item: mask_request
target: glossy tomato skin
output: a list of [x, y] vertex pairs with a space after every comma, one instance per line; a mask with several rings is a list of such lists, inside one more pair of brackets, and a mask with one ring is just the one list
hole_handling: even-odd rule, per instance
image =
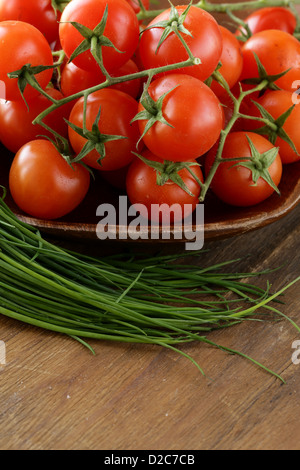
[[[294, 151], [292, 147], [285, 141], [278, 136], [274, 145], [279, 148], [281, 159], [284, 164], [293, 163], [300, 160], [300, 155], [297, 153], [300, 153], [300, 134], [299, 130], [300, 114], [300, 106], [296, 105], [290, 115], [284, 123], [283, 128], [295, 145], [297, 152]], [[293, 93], [283, 90], [279, 90], [277, 91], [270, 91], [256, 101], [268, 111], [274, 119], [277, 119], [293, 105]], [[254, 131], [260, 127], [262, 127], [262, 123], [258, 121], [250, 119], [244, 122], [245, 129]], [[253, 103], [247, 113], [252, 116], [262, 117], [256, 105]]]
[[[212, 182], [211, 189], [222, 201], [232, 206], [247, 207], [258, 204], [265, 200], [274, 193], [274, 189], [263, 179], [259, 178], [256, 185], [253, 184], [252, 174], [250, 170], [231, 161], [227, 163], [225, 159], [234, 158], [251, 157], [250, 147], [246, 135], [250, 138], [257, 150], [262, 153], [274, 147], [269, 141], [260, 135], [249, 132], [233, 132], [227, 136], [222, 156], [225, 160], [225, 162], [220, 164]], [[269, 172], [276, 186], [280, 183], [282, 175], [282, 163], [279, 153], [269, 169]], [[207, 177], [213, 164], [217, 150], [217, 145], [207, 154], [205, 165], [205, 172]]]
[[[23, 100], [19, 101], [10, 101], [0, 100], [0, 140], [7, 149], [15, 153], [26, 143], [43, 135], [53, 138], [53, 134], [49, 131], [39, 125], [33, 125], [32, 122], [38, 115], [53, 103], [41, 94], [27, 102], [29, 110]], [[72, 103], [67, 103], [54, 111], [43, 120], [46, 125], [64, 137], [68, 137], [68, 127], [64, 119], [68, 119], [72, 107]], [[62, 93], [54, 88], [45, 89], [52, 98], [59, 100], [63, 98]]]
[[[273, 29], [284, 31], [292, 35], [296, 26], [296, 19], [294, 15], [290, 9], [282, 7], [266, 7], [257, 10], [250, 14], [247, 18], [243, 20], [248, 26], [253, 34], [266, 30]], [[241, 32], [237, 29], [236, 34], [238, 34]]]
[[[71, 62], [66, 64], [62, 72], [60, 86], [62, 92], [66, 97], [84, 90], [98, 85], [104, 82], [105, 78], [100, 69], [96, 73], [81, 69]], [[141, 86], [141, 79], [136, 79], [116, 84], [106, 88], [117, 89], [126, 93], [135, 98], [138, 96]], [[129, 61], [113, 73], [111, 75], [115, 77], [119, 77], [135, 73], [139, 71], [137, 66], [134, 61], [130, 59]]]
[[[162, 112], [163, 116], [170, 125], [158, 121], [148, 130], [143, 138], [144, 143], [152, 152], [163, 160], [180, 161], [191, 161], [202, 155], [212, 147], [219, 137], [223, 124], [224, 116], [221, 104], [209, 87], [199, 80], [189, 75], [174, 74], [156, 79], [150, 86], [148, 92], [156, 103], [159, 97], [168, 92], [163, 101]], [[139, 126], [142, 135], [148, 120], [139, 120]], [[140, 112], [145, 109], [140, 102], [139, 107]]]
[[[200, 58], [202, 63], [198, 65], [177, 69], [176, 72], [191, 75], [203, 81], [207, 79], [217, 67], [222, 51], [222, 36], [218, 25], [215, 19], [209, 13], [194, 6], [192, 6], [184, 22], [184, 26], [189, 30], [192, 35], [183, 34], [184, 39], [195, 57]], [[139, 48], [140, 55], [145, 69], [159, 67], [180, 62], [188, 59], [187, 53], [179, 38], [172, 32], [156, 51], [163, 32], [163, 28], [155, 28], [147, 29], [142, 33]], [[169, 19], [170, 15], [170, 8], [151, 21], [148, 27]], [[185, 11], [187, 5], [175, 7], [180, 15]]]
[[95, 86], [104, 81], [104, 77], [100, 70], [97, 73], [84, 70], [78, 67], [72, 62], [65, 64], [61, 73], [60, 88], [64, 96], [70, 96], [91, 87]]
[[59, 11], [55, 13], [50, 0], [0, 0], [0, 21], [13, 20], [23, 21], [32, 25], [41, 31], [50, 44], [58, 39], [58, 30], [59, 26], [58, 23], [61, 15]]
[[[50, 46], [41, 32], [36, 28], [30, 24], [19, 21], [8, 21], [0, 22], [0, 79], [5, 85], [5, 97], [0, 97], [12, 101], [22, 99], [18, 86], [18, 82], [17, 78], [10, 79], [6, 74], [19, 70], [26, 64], [31, 64], [31, 66], [46, 65], [53, 65], [53, 60]], [[50, 81], [54, 70], [48, 69], [34, 76], [42, 88], [46, 87]], [[24, 92], [24, 97], [28, 99], [38, 95], [40, 93], [29, 85], [27, 85]]]
[[[116, 51], [113, 47], [102, 46], [103, 63], [108, 72], [112, 72], [126, 63], [132, 56], [138, 44], [139, 36], [139, 24], [135, 12], [125, 0], [72, 0], [65, 8], [62, 15], [59, 30], [60, 44], [69, 58], [76, 48], [81, 44], [84, 38], [69, 22], [77, 22], [93, 30], [99, 24], [102, 19], [107, 4], [108, 7], [108, 17], [104, 32], [104, 36], [111, 40], [114, 45], [120, 52]], [[98, 72], [99, 66], [89, 50], [74, 58], [74, 64], [83, 69]]]
[[[162, 222], [158, 215], [151, 211], [152, 205], [159, 205], [166, 204], [170, 206], [177, 204], [181, 207], [178, 213], [171, 214], [171, 222], [181, 222], [183, 213], [187, 218], [194, 210], [199, 202], [200, 190], [200, 186], [186, 169], [180, 171], [179, 174], [191, 192], [195, 196], [191, 196], [170, 180], [165, 184], [161, 186], [157, 185], [157, 175], [156, 171], [138, 158], [133, 161], [128, 170], [126, 182], [127, 194], [132, 205], [141, 204], [141, 215], [156, 222]], [[147, 149], [142, 154], [143, 157], [149, 160], [160, 162], [160, 159]], [[203, 182], [203, 175], [200, 166], [193, 166], [192, 170], [197, 177]], [[187, 205], [185, 211], [184, 210], [184, 205]]]
[[[219, 26], [222, 36], [223, 41], [223, 45], [222, 54], [220, 60], [222, 65], [218, 70], [226, 81], [230, 89], [237, 83], [240, 77], [242, 71], [243, 65], [243, 58], [239, 41], [236, 38], [233, 33], [223, 26]], [[210, 87], [217, 96], [220, 97], [227, 93], [221, 85], [214, 80], [213, 80]]]
[[[88, 130], [91, 130], [97, 116], [98, 112], [101, 106], [101, 112], [99, 124], [99, 129], [102, 134], [122, 136], [127, 138], [105, 143], [106, 156], [102, 160], [100, 165], [97, 161], [100, 157], [97, 151], [93, 150], [84, 158], [83, 162], [95, 169], [103, 171], [112, 171], [127, 166], [134, 158], [133, 152], [137, 151], [136, 146], [139, 139], [140, 135], [137, 123], [130, 123], [137, 112], [138, 104], [131, 96], [117, 90], [103, 89], [89, 95], [87, 103], [86, 125]], [[70, 122], [82, 128], [83, 126], [83, 109], [84, 101], [82, 97], [74, 106], [70, 114]], [[72, 147], [77, 154], [81, 151], [87, 140], [79, 135], [69, 127], [69, 136]]]
[[26, 144], [19, 150], [14, 159], [10, 170], [9, 179], [9, 186], [12, 197], [21, 210], [30, 215], [40, 219], [51, 220], [60, 218], [72, 211], [81, 203], [88, 191], [90, 183], [90, 174], [81, 164], [73, 164], [73, 169], [63, 158], [55, 148], [52, 143], [46, 140], [35, 140]]
[[289, 70], [285, 75], [278, 79], [275, 83], [278, 87], [289, 91], [293, 91], [293, 82], [299, 79], [300, 71], [300, 44], [298, 40], [290, 34], [283, 31], [275, 30], [267, 30], [255, 34], [242, 46], [243, 62], [243, 68], [240, 80], [258, 77], [258, 70], [254, 55], [255, 52], [269, 75], [275, 75], [283, 72]]

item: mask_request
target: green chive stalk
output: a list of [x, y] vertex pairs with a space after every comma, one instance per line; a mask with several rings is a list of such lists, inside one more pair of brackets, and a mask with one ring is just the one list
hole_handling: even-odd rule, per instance
[[[288, 318], [270, 303], [276, 300], [280, 303], [280, 297], [297, 279], [277, 293], [272, 293], [268, 282], [265, 290], [257, 286], [249, 279], [271, 272], [249, 273], [226, 273], [222, 269], [238, 260], [207, 267], [185, 263], [185, 254], [174, 256], [141, 257], [124, 254], [100, 259], [65, 250], [48, 241], [35, 229], [17, 218], [2, 199], [0, 199], [0, 314], [48, 330], [68, 335], [84, 344], [92, 350], [85, 340], [89, 339], [151, 344], [168, 348], [188, 358], [204, 373], [198, 363], [191, 357], [179, 349], [180, 344], [197, 341], [203, 342], [246, 358], [283, 381], [281, 377], [253, 359], [239, 352], [214, 343], [206, 336], [210, 331], [234, 325], [246, 319], [262, 320], [265, 315]], [[299, 332], [299, 327], [292, 322]]]

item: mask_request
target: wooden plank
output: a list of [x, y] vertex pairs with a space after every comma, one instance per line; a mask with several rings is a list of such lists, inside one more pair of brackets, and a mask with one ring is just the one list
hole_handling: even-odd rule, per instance
[[[300, 336], [288, 322], [248, 322], [210, 334], [209, 338], [225, 346], [236, 349], [260, 361], [284, 377], [288, 384], [284, 385], [248, 361], [202, 344], [184, 345], [183, 350], [198, 360], [206, 374], [205, 378], [186, 358], [153, 346], [125, 345], [92, 341], [91, 345], [95, 348], [96, 356], [71, 339], [24, 325], [2, 317], [0, 321], [0, 340], [6, 341], [7, 365], [0, 368], [0, 449], [97, 449], [126, 450], [145, 449], [149, 450], [230, 449], [299, 449], [300, 433], [298, 424], [300, 416], [299, 403], [299, 366], [291, 364], [292, 342]], [[285, 219], [265, 229], [233, 239], [208, 244], [209, 251], [196, 262], [208, 264], [238, 257], [244, 258], [236, 264], [238, 270], [257, 270], [277, 267], [284, 263], [283, 269], [254, 281], [263, 286], [268, 278], [276, 291], [299, 274], [299, 233], [300, 211], [296, 210]], [[300, 323], [300, 300], [299, 285], [295, 285], [286, 293], [283, 311]], [[101, 252], [102, 247], [89, 247], [91, 251]], [[87, 247], [81, 246], [82, 251], [89, 251]]]

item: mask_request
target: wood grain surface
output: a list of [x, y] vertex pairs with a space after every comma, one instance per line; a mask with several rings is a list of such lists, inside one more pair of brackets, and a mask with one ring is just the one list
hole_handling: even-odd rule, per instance
[[[170, 352], [153, 346], [127, 345], [90, 341], [96, 352], [95, 357], [85, 348], [69, 338], [24, 325], [4, 317], [0, 319], [0, 340], [6, 344], [6, 365], [0, 368], [0, 448], [12, 450], [76, 450], [168, 450], [277, 449], [284, 450], [300, 448], [300, 366], [292, 363], [292, 343], [300, 337], [289, 322], [249, 322], [210, 334], [209, 338], [225, 346], [237, 349], [261, 362], [282, 376], [287, 381], [285, 385], [244, 359], [201, 344], [184, 345], [183, 349], [198, 361], [206, 373], [204, 378], [187, 359]], [[299, 263], [300, 207], [285, 218], [266, 228], [228, 240], [208, 243], [205, 247], [210, 250], [198, 262], [204, 265], [241, 256], [237, 269], [245, 271], [283, 266], [280, 271], [267, 276], [276, 291], [299, 275]], [[300, 289], [297, 283], [286, 294], [282, 311], [300, 324]], [[93, 246], [77, 243], [70, 247], [99, 255], [117, 249], [101, 243]], [[263, 277], [255, 282], [265, 287], [267, 278]], [[164, 251], [175, 251], [183, 247], [165, 247]]]
[[[0, 450], [7, 450], [229, 450], [300, 450], [300, 366], [292, 363], [293, 342], [300, 339], [299, 334], [289, 322], [248, 322], [209, 334], [211, 340], [249, 355], [284, 377], [286, 386], [248, 361], [202, 344], [183, 345], [182, 350], [191, 355], [198, 361], [206, 373], [205, 377], [185, 358], [157, 347], [90, 341], [97, 355], [92, 355], [86, 348], [69, 338], [28, 326], [0, 316], [0, 341], [4, 342], [6, 350], [6, 365], [0, 365]], [[300, 254], [299, 249], [300, 223], [300, 207], [284, 218], [267, 227], [234, 238], [206, 243], [204, 248], [209, 249], [198, 262], [204, 265], [242, 257], [235, 270], [248, 271], [282, 266], [280, 270], [257, 280], [257, 284], [265, 287], [267, 278], [273, 283], [273, 290], [278, 290], [299, 275]], [[126, 249], [119, 242], [115, 244], [82, 242], [78, 240], [72, 243], [56, 240], [61, 245], [87, 253], [100, 254]], [[286, 294], [282, 311], [300, 325], [300, 284], [296, 284]], [[164, 246], [164, 252], [182, 250], [182, 246]], [[142, 249], [152, 251], [157, 247], [145, 245]]]

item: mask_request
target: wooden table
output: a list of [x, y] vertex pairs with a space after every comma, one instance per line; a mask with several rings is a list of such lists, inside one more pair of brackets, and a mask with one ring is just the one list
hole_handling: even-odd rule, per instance
[[[201, 344], [184, 345], [183, 350], [193, 356], [201, 364], [206, 374], [205, 378], [186, 358], [156, 347], [116, 344], [91, 341], [96, 357], [78, 343], [66, 337], [34, 328], [3, 317], [0, 320], [0, 340], [6, 343], [6, 365], [0, 368], [0, 448], [14, 450], [82, 449], [87, 450], [135, 450], [276, 449], [300, 449], [300, 366], [292, 363], [292, 344], [300, 336], [289, 322], [248, 322], [210, 334], [210, 339], [228, 347], [236, 349], [256, 359], [284, 377], [286, 386], [248, 361]], [[283, 265], [282, 269], [267, 276], [276, 291], [299, 275], [300, 254], [299, 250], [300, 208], [282, 220], [266, 228], [232, 239], [206, 244], [210, 251], [202, 255], [202, 264], [242, 257], [236, 268], [243, 271], [273, 268]], [[300, 289], [297, 283], [287, 293], [282, 311], [300, 324]], [[259, 278], [256, 282], [265, 287], [266, 278]], [[86, 251], [88, 247], [83, 244], [74, 247]], [[106, 250], [105, 245], [99, 245], [98, 250]]]
[[[0, 321], [0, 348], [4, 341], [6, 352], [6, 365], [0, 366], [0, 449], [17, 450], [176, 450], [300, 450], [300, 366], [292, 363], [293, 342], [300, 339], [299, 334], [289, 322], [248, 322], [209, 334], [210, 339], [225, 346], [236, 349], [256, 359], [284, 377], [286, 385], [244, 359], [201, 344], [186, 344], [182, 349], [198, 361], [206, 373], [205, 377], [184, 357], [157, 347], [90, 341], [97, 354], [93, 356], [86, 348], [69, 338], [28, 326], [3, 317]], [[203, 265], [241, 257], [236, 270], [247, 271], [284, 266], [267, 277], [273, 284], [273, 289], [278, 290], [299, 275], [300, 254], [299, 247], [300, 223], [300, 207], [290, 215], [269, 227], [233, 239], [205, 244], [210, 251], [201, 258]], [[282, 311], [300, 324], [300, 289], [297, 283], [286, 294]], [[89, 252], [89, 245], [78, 243], [69, 247]], [[265, 288], [267, 278], [260, 278], [257, 283]], [[98, 252], [106, 251], [106, 245], [99, 243]]]

